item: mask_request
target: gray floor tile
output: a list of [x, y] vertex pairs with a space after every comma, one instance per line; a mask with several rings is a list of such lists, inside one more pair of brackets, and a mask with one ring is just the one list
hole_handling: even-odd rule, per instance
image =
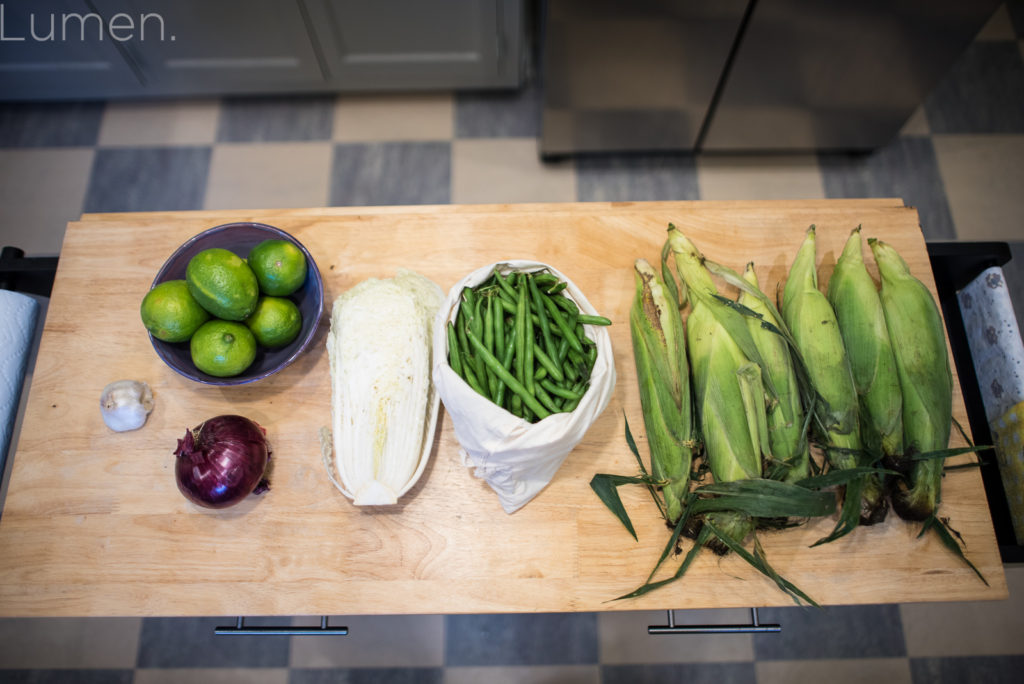
[[0, 105], [0, 147], [42, 147], [87, 146], [96, 144], [105, 106], [100, 102], [73, 102], [69, 103], [13, 103]]
[[1024, 671], [1024, 656], [991, 656], [985, 657], [932, 658], [911, 659], [911, 670], [915, 684], [993, 684], [1019, 682]]
[[444, 672], [442, 668], [350, 668], [348, 669], [291, 669], [288, 684], [442, 684]]
[[820, 154], [819, 161], [827, 198], [890, 197], [901, 197], [906, 204], [917, 208], [925, 238], [931, 240], [953, 240], [956, 235], [931, 139], [918, 137], [904, 137], [869, 154]]
[[134, 672], [130, 669], [122, 670], [105, 670], [101, 669], [75, 670], [64, 669], [56, 670], [6, 670], [0, 669], [0, 682], [7, 684], [132, 684]]
[[[289, 659], [289, 641], [287, 637], [273, 636], [216, 636], [213, 631], [217, 626], [234, 624], [234, 618], [145, 618], [140, 635], [137, 666], [143, 668], [262, 667], [287, 667]], [[286, 618], [249, 618], [246, 624], [282, 624]]]
[[552, 666], [526, 666], [518, 667], [500, 666], [490, 667], [486, 666], [476, 667], [445, 667], [443, 684], [600, 684], [600, 667], [596, 665], [554, 665]]
[[596, 615], [592, 613], [557, 614], [470, 615], [446, 616], [445, 664], [458, 666], [495, 665], [543, 665], [596, 663], [598, 659]]
[[538, 137], [541, 129], [542, 93], [541, 86], [534, 80], [517, 90], [458, 92], [455, 101], [455, 137], [462, 138]]
[[950, 71], [926, 99], [925, 108], [932, 133], [1024, 133], [1024, 60], [1015, 41], [993, 42], [977, 42], [971, 45]]
[[754, 649], [757, 660], [792, 660], [801, 659], [902, 657], [906, 652], [898, 605], [867, 605], [831, 607], [821, 609], [799, 608], [763, 608], [760, 612], [760, 619], [766, 623], [780, 623], [782, 632], [772, 634], [759, 634], [754, 636]]
[[161, 147], [151, 148], [101, 149], [96, 152], [84, 206], [84, 212], [191, 210], [202, 208], [212, 151], [209, 147]]
[[273, 142], [329, 140], [332, 134], [335, 100], [334, 96], [290, 96], [286, 97], [261, 97], [227, 98], [222, 102], [217, 137], [218, 142]]
[[91, 668], [102, 669], [131, 668], [135, 665], [139, 640], [140, 622], [137, 618], [0, 618], [0, 668]]
[[607, 665], [601, 667], [603, 684], [676, 684], [680, 682], [688, 684], [720, 684], [724, 682], [735, 684], [748, 683], [753, 684], [756, 680], [754, 663], [709, 663], [703, 664], [622, 665]]
[[577, 193], [579, 201], [631, 201], [692, 200], [700, 198], [695, 157], [687, 155], [652, 155], [648, 156], [626, 156], [614, 157], [606, 156], [582, 157], [577, 160]]
[[334, 150], [329, 203], [334, 206], [401, 205], [449, 203], [451, 179], [451, 145], [447, 142], [404, 142], [398, 143], [338, 144]]

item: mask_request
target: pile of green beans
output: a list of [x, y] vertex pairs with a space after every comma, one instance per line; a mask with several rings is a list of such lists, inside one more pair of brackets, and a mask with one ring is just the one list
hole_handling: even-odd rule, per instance
[[463, 289], [455, 321], [447, 324], [449, 364], [475, 391], [504, 409], [532, 423], [555, 413], [574, 411], [587, 390], [597, 354], [596, 343], [584, 334], [583, 325], [611, 325], [608, 318], [583, 314], [575, 303], [562, 293], [567, 284], [547, 271], [515, 272], [505, 276], [495, 271], [489, 279], [476, 287]]

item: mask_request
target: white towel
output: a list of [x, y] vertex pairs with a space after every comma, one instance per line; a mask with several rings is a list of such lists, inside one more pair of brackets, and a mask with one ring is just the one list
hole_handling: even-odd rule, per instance
[[24, 379], [27, 361], [34, 334], [39, 305], [35, 299], [23, 294], [0, 289], [0, 466], [4, 462], [12, 434], [12, 430], [17, 414], [22, 386]]

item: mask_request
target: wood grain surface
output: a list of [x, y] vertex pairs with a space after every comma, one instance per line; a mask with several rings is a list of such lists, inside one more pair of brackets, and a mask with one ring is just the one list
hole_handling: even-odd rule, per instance
[[[669, 536], [645, 490], [622, 489], [640, 539], [635, 542], [589, 489], [595, 472], [631, 474], [636, 468], [622, 435], [627, 416], [646, 455], [628, 325], [635, 258], [657, 259], [669, 221], [680, 227], [710, 258], [738, 269], [751, 259], [767, 292], [782, 280], [809, 224], [817, 224], [822, 287], [852, 227], [892, 243], [935, 291], [917, 213], [897, 199], [775, 202], [686, 202], [358, 208], [92, 215], [68, 226], [0, 527], [0, 616], [265, 615], [588, 611], [788, 605], [791, 600], [738, 559], [703, 553], [684, 580], [635, 600], [611, 602], [645, 578]], [[483, 263], [522, 257], [551, 263], [576, 282], [598, 310], [613, 320], [611, 331], [618, 381], [610, 404], [541, 495], [513, 515], [504, 514], [493, 491], [461, 463], [451, 425], [443, 411], [431, 462], [417, 486], [393, 508], [358, 510], [330, 484], [322, 466], [317, 431], [331, 419], [325, 315], [311, 350], [286, 370], [255, 385], [218, 388], [194, 384], [165, 367], [153, 351], [138, 316], [139, 304], [162, 262], [186, 239], [215, 224], [254, 219], [283, 228], [309, 247], [324, 277], [326, 303], [364, 278], [392, 276], [399, 266], [417, 269], [446, 289]], [[962, 469], [945, 477], [942, 510], [966, 541], [969, 556], [989, 581], [988, 587], [931, 536], [917, 539], [918, 528], [895, 518], [822, 547], [809, 547], [832, 528], [833, 519], [761, 537], [772, 565], [823, 605], [1005, 598], [1007, 590], [980, 476], [975, 469]], [[187, 428], [228, 411], [245, 415], [266, 426], [274, 453], [270, 492], [223, 511], [202, 510], [186, 501], [175, 487], [172, 452]], [[98, 404], [103, 386], [120, 378], [144, 380], [152, 386], [157, 404], [144, 429], [116, 435], [103, 425]], [[967, 425], [958, 384], [954, 415]]]

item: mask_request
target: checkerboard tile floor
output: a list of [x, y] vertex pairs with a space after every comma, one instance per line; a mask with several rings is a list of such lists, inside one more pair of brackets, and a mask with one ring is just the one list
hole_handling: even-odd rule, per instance
[[[893, 142], [869, 155], [630, 156], [542, 164], [537, 155], [540, 92], [532, 85], [517, 93], [477, 93], [0, 105], [0, 244], [14, 244], [37, 256], [59, 254], [64, 223], [87, 211], [260, 208], [301, 206], [604, 200], [649, 200], [898, 196], [919, 210], [924, 233], [931, 240], [1008, 240], [1015, 257], [1006, 270], [1020, 318], [1024, 301], [1024, 2], [1008, 1]], [[646, 626], [667, 621], [664, 612], [622, 612], [601, 614], [333, 617], [332, 623], [351, 627], [347, 637], [214, 637], [212, 629], [230, 618], [0, 619], [0, 682], [268, 682], [498, 682], [800, 682], [1018, 682], [1024, 662], [1024, 567], [1007, 567], [1011, 597], [1005, 602], [762, 610], [762, 620], [782, 623], [781, 634], [710, 636], [648, 636]], [[691, 611], [677, 615], [678, 622], [739, 622], [747, 617], [742, 611]], [[294, 617], [293, 624], [317, 624], [317, 617]]]

